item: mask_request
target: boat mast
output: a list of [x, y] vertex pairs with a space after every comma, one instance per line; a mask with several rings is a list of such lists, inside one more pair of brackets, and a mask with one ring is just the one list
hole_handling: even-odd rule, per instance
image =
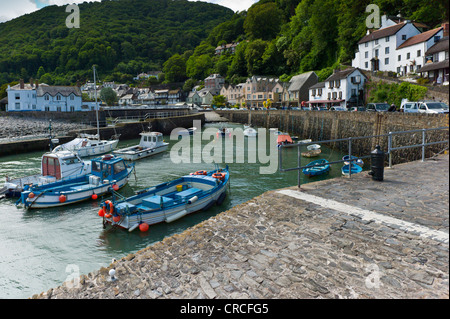
[[95, 65], [93, 65], [94, 81], [95, 99], [96, 116], [97, 124], [97, 138], [99, 142], [100, 140], [99, 126], [98, 113], [98, 106], [97, 97], [96, 80], [96, 74]]

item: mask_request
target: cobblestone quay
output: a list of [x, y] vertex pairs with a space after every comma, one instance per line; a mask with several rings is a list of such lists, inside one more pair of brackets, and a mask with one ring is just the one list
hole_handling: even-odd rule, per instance
[[[384, 182], [373, 181], [367, 173], [302, 185], [300, 193], [296, 187], [268, 192], [205, 221], [185, 231], [112, 263], [109, 267], [81, 276], [79, 281], [67, 282], [60, 286], [32, 298], [216, 298], [220, 299], [249, 298], [449, 298], [449, 173], [449, 155], [443, 155], [434, 159], [397, 165], [385, 171]], [[114, 267], [117, 281], [111, 281], [108, 273]]]

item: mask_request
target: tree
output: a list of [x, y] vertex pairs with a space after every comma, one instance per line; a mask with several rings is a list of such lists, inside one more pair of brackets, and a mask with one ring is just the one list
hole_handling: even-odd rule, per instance
[[46, 73], [43, 67], [44, 66], [40, 66], [37, 72], [37, 79], [39, 79]]
[[221, 95], [214, 95], [212, 101], [212, 105], [216, 106], [217, 107], [221, 107], [226, 105], [227, 100], [225, 96]]
[[163, 71], [165, 75], [165, 81], [168, 82], [178, 82], [183, 81], [186, 77], [186, 63], [182, 56], [178, 54], [175, 54], [166, 61], [163, 65]]
[[245, 32], [249, 38], [253, 39], [257, 39], [270, 40], [276, 37], [276, 36], [280, 30], [281, 24], [281, 19], [282, 13], [281, 11], [274, 2], [267, 2], [261, 4], [259, 3], [250, 7], [246, 18], [244, 22], [244, 28]]
[[105, 88], [101, 88], [103, 89], [100, 91], [100, 99], [105, 102], [106, 102], [107, 105], [113, 105], [113, 104], [118, 101], [116, 92], [111, 88], [109, 87]]

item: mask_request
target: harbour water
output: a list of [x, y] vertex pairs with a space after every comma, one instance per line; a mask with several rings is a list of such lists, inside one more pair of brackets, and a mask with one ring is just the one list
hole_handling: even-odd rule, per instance
[[[260, 163], [250, 164], [245, 159], [244, 163], [228, 163], [231, 174], [230, 189], [227, 198], [221, 206], [214, 206], [207, 211], [189, 215], [170, 224], [163, 223], [151, 226], [148, 232], [142, 233], [137, 230], [132, 233], [117, 229], [103, 229], [101, 218], [97, 216], [100, 201], [89, 201], [64, 207], [48, 209], [39, 209], [27, 211], [14, 205], [15, 199], [0, 199], [0, 279], [0, 298], [28, 298], [35, 294], [60, 285], [65, 281], [93, 271], [110, 264], [113, 258], [119, 259], [155, 243], [166, 237], [180, 232], [208, 218], [270, 190], [297, 185], [297, 172], [277, 173], [264, 175], [259, 173]], [[128, 185], [121, 190], [122, 195], [128, 196], [139, 190], [171, 180], [198, 170], [212, 170], [215, 164], [197, 163], [171, 163], [170, 149], [177, 141], [165, 136], [165, 142], [170, 142], [169, 151], [136, 162], [136, 176], [132, 176]], [[39, 173], [42, 152], [35, 152], [0, 158], [0, 176], [15, 177]], [[340, 165], [333, 165], [329, 174], [308, 179], [302, 175], [302, 183], [341, 176]], [[343, 153], [323, 146], [321, 157], [330, 161], [342, 159]], [[285, 152], [286, 166], [297, 166], [297, 149], [292, 149]], [[119, 147], [137, 144], [140, 140], [127, 140], [119, 143]], [[219, 127], [219, 124], [207, 124], [204, 128]], [[226, 124], [231, 128], [243, 127], [238, 124]], [[306, 163], [316, 158], [307, 159], [303, 158], [301, 163]], [[211, 142], [203, 140], [202, 147]]]

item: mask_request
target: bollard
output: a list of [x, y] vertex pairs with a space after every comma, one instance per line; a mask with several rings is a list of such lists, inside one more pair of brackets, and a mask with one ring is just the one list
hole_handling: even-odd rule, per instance
[[368, 175], [371, 175], [373, 180], [382, 181], [383, 181], [384, 169], [384, 156], [385, 154], [381, 149], [379, 145], [377, 145], [375, 151], [374, 149], [371, 153], [371, 170]]

